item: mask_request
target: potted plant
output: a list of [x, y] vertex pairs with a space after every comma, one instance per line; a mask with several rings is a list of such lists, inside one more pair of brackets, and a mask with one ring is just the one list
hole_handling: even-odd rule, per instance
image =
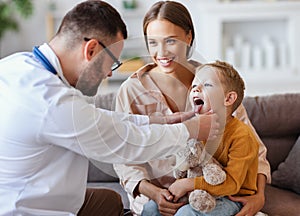
[[19, 15], [24, 18], [28, 18], [33, 12], [33, 4], [32, 0], [0, 0], [0, 42], [3, 37], [6, 31], [10, 30], [17, 31], [19, 28], [18, 22], [16, 17]]

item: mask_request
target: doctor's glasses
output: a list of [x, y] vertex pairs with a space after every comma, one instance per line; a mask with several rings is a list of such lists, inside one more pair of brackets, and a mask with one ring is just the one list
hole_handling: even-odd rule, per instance
[[[111, 71], [113, 71], [120, 67], [122, 64], [122, 62], [117, 59], [113, 54], [101, 41], [97, 40], [100, 46], [101, 45], [103, 47], [107, 54], [111, 57], [114, 62], [112, 66], [111, 67]], [[84, 37], [84, 39], [86, 42], [92, 39], [90, 38], [88, 38]]]

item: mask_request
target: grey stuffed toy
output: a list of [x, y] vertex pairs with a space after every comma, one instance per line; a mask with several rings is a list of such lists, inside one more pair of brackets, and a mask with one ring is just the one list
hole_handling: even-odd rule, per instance
[[[226, 174], [222, 168], [218, 161], [205, 151], [203, 144], [196, 140], [192, 139], [188, 141], [188, 144], [184, 151], [176, 155], [176, 163], [177, 165], [174, 171], [174, 177], [178, 179], [183, 178], [191, 178], [203, 176], [205, 181], [209, 184], [213, 185], [217, 185], [223, 183], [226, 178]], [[216, 204], [216, 198], [204, 190], [196, 189], [189, 194], [188, 200], [191, 207], [198, 211], [205, 213], [209, 212], [215, 208]]]

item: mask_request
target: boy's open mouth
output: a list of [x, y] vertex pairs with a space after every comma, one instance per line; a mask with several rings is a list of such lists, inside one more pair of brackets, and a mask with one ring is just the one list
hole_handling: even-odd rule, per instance
[[201, 110], [203, 105], [204, 105], [204, 101], [200, 98], [196, 97], [193, 98], [194, 104], [194, 112], [196, 113], [200, 113]]

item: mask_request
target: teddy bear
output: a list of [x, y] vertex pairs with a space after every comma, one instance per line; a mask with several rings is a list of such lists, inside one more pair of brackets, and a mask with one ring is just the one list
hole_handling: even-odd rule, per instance
[[[182, 151], [176, 155], [176, 169], [174, 169], [174, 176], [176, 179], [185, 178], [193, 178], [199, 176], [203, 176], [205, 181], [209, 184], [214, 185], [220, 184], [225, 181], [226, 177], [226, 173], [222, 168], [221, 164], [206, 151], [202, 142], [200, 142], [194, 139], [190, 139], [187, 144], [186, 148]], [[192, 208], [198, 211], [205, 213], [209, 212], [215, 208], [216, 204], [216, 198], [204, 190], [196, 189], [189, 194], [188, 201]]]

